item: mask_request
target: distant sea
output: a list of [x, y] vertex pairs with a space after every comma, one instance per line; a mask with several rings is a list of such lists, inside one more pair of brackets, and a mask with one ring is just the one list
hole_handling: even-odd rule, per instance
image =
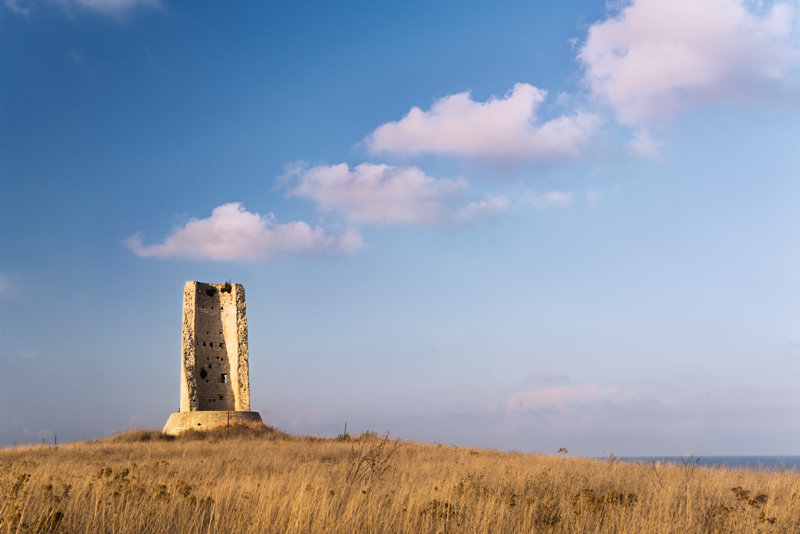
[[791, 456], [703, 456], [685, 457], [675, 456], [657, 457], [653, 456], [637, 457], [620, 457], [620, 460], [630, 462], [649, 462], [657, 461], [681, 464], [689, 461], [693, 462], [698, 459], [697, 464], [701, 466], [720, 466], [732, 468], [753, 468], [767, 470], [775, 470], [792, 469], [800, 471], [800, 455], [795, 455]]

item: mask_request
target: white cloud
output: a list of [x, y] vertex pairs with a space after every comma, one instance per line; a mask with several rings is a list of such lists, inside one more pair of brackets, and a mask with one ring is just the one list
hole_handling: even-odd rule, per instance
[[651, 158], [656, 159], [660, 157], [660, 150], [659, 150], [661, 143], [653, 139], [648, 129], [639, 129], [634, 132], [633, 137], [629, 143], [629, 148], [632, 153]]
[[550, 411], [567, 411], [579, 408], [584, 408], [626, 399], [630, 395], [623, 395], [618, 388], [614, 387], [603, 388], [595, 385], [587, 385], [579, 386], [557, 386], [530, 391], [521, 392], [511, 395], [505, 407], [507, 412]]
[[574, 200], [574, 195], [572, 192], [548, 191], [540, 194], [532, 194], [529, 198], [530, 203], [537, 208], [562, 207], [566, 207], [572, 204]]
[[540, 369], [535, 369], [529, 373], [528, 377], [532, 380], [544, 382], [568, 382], [570, 379], [570, 377], [564, 373], [554, 373], [548, 370]]
[[492, 196], [484, 200], [470, 202], [467, 206], [457, 211], [453, 216], [453, 220], [460, 222], [470, 222], [481, 219], [492, 218], [509, 210], [511, 206], [511, 202], [507, 197], [501, 196]]
[[314, 256], [347, 253], [361, 248], [363, 244], [360, 234], [352, 228], [341, 235], [332, 235], [319, 226], [312, 227], [302, 220], [279, 225], [272, 214], [265, 216], [249, 212], [239, 203], [228, 203], [219, 206], [213, 210], [211, 216], [205, 219], [191, 219], [183, 226], [174, 229], [162, 244], [143, 245], [139, 233], [126, 240], [126, 244], [137, 256], [163, 258], [183, 258], [199, 260], [228, 261], [267, 261], [286, 256]]
[[765, 7], [763, 2], [735, 0], [634, 0], [615, 11], [612, 16], [591, 26], [587, 38], [578, 55], [586, 70], [585, 80], [596, 98], [613, 108], [622, 123], [635, 126], [670, 117], [681, 110], [722, 101], [740, 101], [787, 82], [792, 71], [798, 66], [800, 55], [791, 42], [796, 39], [798, 9], [796, 5], [778, 1]]
[[432, 224], [450, 222], [466, 222], [495, 215], [508, 209], [510, 204], [506, 198], [498, 196], [472, 202], [466, 200], [470, 187], [462, 180], [433, 179], [418, 168], [363, 163], [351, 168], [346, 163], [317, 166], [308, 169], [295, 165], [283, 179], [293, 184], [288, 194], [316, 201], [324, 210], [337, 210], [351, 223], [394, 224]]
[[136, 8], [142, 7], [147, 8], [161, 8], [161, 0], [51, 0], [36, 2], [33, 0], [4, 0], [5, 7], [18, 15], [29, 16], [35, 3], [41, 4], [46, 3], [60, 6], [69, 13], [74, 8], [83, 9], [96, 12], [113, 17], [118, 17]]
[[606, 196], [603, 192], [594, 190], [589, 190], [584, 192], [584, 196], [587, 204], [590, 208], [596, 208], [605, 197]]
[[61, 4], [72, 5], [102, 13], [108, 15], [118, 15], [139, 7], [153, 8], [157, 8], [161, 6], [160, 0], [58, 0]]
[[30, 15], [31, 9], [31, 2], [27, 0], [5, 0], [4, 3], [7, 8], [14, 13], [19, 15], [26, 16]]
[[388, 152], [405, 155], [435, 153], [472, 158], [531, 160], [543, 161], [579, 156], [599, 124], [599, 118], [595, 114], [579, 111], [569, 116], [563, 116], [544, 122], [537, 122], [536, 112], [548, 93], [527, 83], [516, 83], [512, 90], [501, 98], [492, 97], [486, 102], [475, 102], [468, 91], [444, 97], [434, 102], [428, 112], [414, 106], [401, 120], [384, 124], [375, 129], [366, 139], [367, 147], [374, 152]]

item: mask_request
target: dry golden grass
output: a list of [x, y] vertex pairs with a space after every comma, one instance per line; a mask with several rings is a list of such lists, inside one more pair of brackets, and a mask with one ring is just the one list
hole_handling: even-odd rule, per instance
[[0, 450], [0, 532], [152, 532], [197, 533], [268, 532], [285, 533], [344, 532], [429, 533], [442, 532], [628, 532], [632, 533], [755, 532], [800, 532], [800, 475], [794, 471], [770, 472], [742, 469], [701, 468], [689, 463], [685, 465], [640, 464], [469, 449], [394, 441], [371, 434], [347, 441], [291, 437], [276, 431], [244, 429], [187, 435], [173, 441], [156, 432], [131, 432], [100, 441], [74, 443], [55, 447], [35, 446]]

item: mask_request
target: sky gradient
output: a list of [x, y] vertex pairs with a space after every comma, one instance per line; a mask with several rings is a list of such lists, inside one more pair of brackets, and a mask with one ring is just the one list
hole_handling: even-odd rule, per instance
[[800, 253], [796, 242], [800, 223], [800, 2], [719, 0], [532, 2], [301, 2], [233, 3], [144, 0], [6, 0], [0, 9], [0, 444], [95, 438], [132, 427], [160, 428], [178, 403], [181, 303], [184, 280], [241, 282], [247, 291], [252, 407], [270, 424], [289, 432], [335, 436], [341, 429], [386, 431], [405, 439], [550, 453], [640, 455], [797, 454], [800, 440]]

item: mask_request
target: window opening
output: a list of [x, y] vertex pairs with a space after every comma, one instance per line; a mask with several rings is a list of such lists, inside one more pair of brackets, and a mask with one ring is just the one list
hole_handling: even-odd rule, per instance
[[205, 379], [207, 377], [207, 373], [205, 369], [201, 369], [200, 374], [201, 379]]
[[219, 395], [219, 400], [223, 400], [223, 395]]
[[227, 373], [222, 373], [220, 378], [220, 382], [223, 383], [228, 383], [228, 377]]

